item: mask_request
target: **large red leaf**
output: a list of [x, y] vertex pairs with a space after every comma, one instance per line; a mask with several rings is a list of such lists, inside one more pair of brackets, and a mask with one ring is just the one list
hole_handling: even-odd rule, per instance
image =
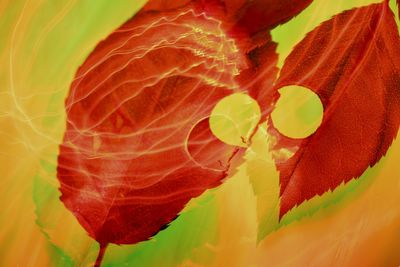
[[324, 107], [324, 117], [320, 128], [311, 136], [302, 140], [292, 140], [279, 134], [277, 148], [297, 149], [292, 157], [287, 160], [276, 160], [281, 177], [281, 200], [280, 217], [290, 209], [315, 196], [333, 189], [339, 185], [361, 175], [369, 166], [373, 166], [387, 151], [397, 133], [400, 121], [400, 41], [393, 14], [385, 2], [344, 12], [325, 22], [310, 33], [296, 46], [285, 62], [276, 89], [288, 85], [300, 85], [310, 89], [319, 95]]
[[67, 127], [58, 160], [58, 178], [61, 184], [61, 199], [90, 235], [100, 243], [102, 249], [97, 262], [98, 266], [107, 243], [131, 244], [146, 240], [168, 225], [178, 214], [189, 200], [218, 185], [234, 169], [232, 165], [242, 151], [219, 141], [211, 133], [208, 122], [211, 111], [220, 99], [235, 92], [246, 90], [257, 99], [264, 99], [266, 94], [259, 92], [263, 86], [269, 89], [276, 73], [276, 61], [275, 46], [266, 34], [264, 41], [247, 38], [245, 33], [229, 36], [225, 32], [223, 17], [212, 18], [204, 14], [203, 9], [191, 4], [167, 11], [143, 11], [115, 31], [97, 46], [77, 72], [66, 101]]

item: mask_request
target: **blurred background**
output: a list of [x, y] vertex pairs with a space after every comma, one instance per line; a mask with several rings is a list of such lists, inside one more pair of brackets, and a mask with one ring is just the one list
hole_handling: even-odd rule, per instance
[[[58, 183], [56, 177], [56, 162], [58, 149], [65, 127], [64, 101], [75, 72], [98, 42], [133, 15], [144, 4], [145, 0], [0, 0], [0, 257], [0, 266], [91, 266], [97, 254], [98, 247], [59, 200]], [[258, 267], [311, 266], [331, 266], [396, 267], [400, 265], [400, 139], [396, 140], [384, 159], [367, 171], [360, 179], [341, 186], [335, 191], [309, 201], [288, 214], [282, 222], [277, 222], [278, 176], [268, 152], [268, 138], [262, 128], [257, 134], [238, 173], [219, 188], [208, 191], [198, 199], [192, 200], [176, 221], [149, 241], [131, 246], [111, 246], [106, 253], [103, 266], [167, 267], [178, 266]], [[278, 42], [279, 67], [295, 44], [317, 25], [342, 11], [380, 1], [362, 0], [315, 0], [304, 12], [286, 24], [272, 31], [273, 40]], [[390, 5], [397, 12], [394, 1]]]

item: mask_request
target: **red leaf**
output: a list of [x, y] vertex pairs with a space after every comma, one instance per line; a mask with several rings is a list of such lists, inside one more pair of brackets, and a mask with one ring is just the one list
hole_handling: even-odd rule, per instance
[[[102, 248], [98, 263], [107, 243], [131, 244], [146, 240], [168, 225], [178, 214], [190, 199], [220, 184], [232, 169], [231, 165], [241, 152], [238, 148], [223, 144], [212, 135], [208, 123], [211, 111], [218, 101], [230, 94], [248, 89], [251, 95], [261, 99], [265, 95], [258, 93], [261, 84], [269, 88], [274, 79], [276, 58], [274, 51], [275, 45], [268, 39], [255, 43], [241, 32], [240, 39], [234, 39], [225, 33], [223, 19], [210, 18], [192, 4], [181, 9], [161, 12], [142, 12], [119, 28], [97, 46], [79, 69], [66, 101], [67, 127], [58, 160], [58, 178], [61, 184], [62, 200], [68, 209], [72, 211], [86, 231], [100, 243]], [[258, 51], [263, 63], [258, 63], [242, 51]]]
[[169, 10], [187, 5], [194, 2], [202, 6], [203, 9], [214, 11], [218, 5], [220, 9], [224, 9], [231, 22], [244, 29], [251, 35], [255, 34], [262, 31], [268, 31], [278, 25], [288, 21], [299, 13], [312, 3], [313, 0], [178, 0], [174, 1], [166, 0], [150, 0], [142, 10], [155, 10], [162, 11]]
[[298, 14], [309, 5], [312, 3], [312, 0], [253, 0], [255, 1], [247, 0], [222, 0], [226, 5], [228, 14], [234, 17], [240, 26], [246, 28], [250, 34], [254, 34], [263, 30], [268, 30], [277, 26], [278, 25], [286, 22]]
[[313, 197], [335, 188], [341, 183], [360, 176], [368, 167], [376, 164], [387, 151], [397, 133], [400, 121], [400, 41], [393, 15], [386, 2], [347, 11], [322, 24], [310, 33], [294, 49], [287, 59], [281, 72], [277, 88], [289, 85], [299, 85], [309, 88], [318, 94], [324, 106], [324, 119], [319, 129], [311, 136], [302, 140], [293, 140], [289, 146], [287, 137], [279, 136], [278, 147], [291, 148], [297, 143], [298, 148], [293, 157], [283, 162], [277, 162], [281, 177], [281, 204], [280, 213], [281, 217], [292, 208]]

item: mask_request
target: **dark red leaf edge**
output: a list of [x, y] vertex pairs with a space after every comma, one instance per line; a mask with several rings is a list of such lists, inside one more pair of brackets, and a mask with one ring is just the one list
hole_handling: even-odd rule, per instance
[[179, 8], [195, 3], [202, 6], [202, 9], [212, 14], [218, 9], [226, 14], [229, 21], [239, 27], [244, 29], [248, 34], [253, 35], [261, 32], [265, 32], [270, 30], [281, 24], [285, 23], [297, 15], [310, 5], [314, 0], [179, 0], [175, 1], [163, 0], [150, 0], [142, 10], [143, 11], [166, 11]]
[[312, 3], [312, 0], [256, 0], [252, 1], [248, 0], [238, 0], [234, 1], [224, 1], [226, 4], [228, 14], [234, 17], [238, 25], [245, 28], [250, 34], [254, 34], [264, 30], [269, 30], [275, 28], [275, 27], [288, 21], [297, 15]]

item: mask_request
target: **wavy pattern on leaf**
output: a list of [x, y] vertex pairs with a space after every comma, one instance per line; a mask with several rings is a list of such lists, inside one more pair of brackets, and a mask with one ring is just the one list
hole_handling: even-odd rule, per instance
[[68, 122], [64, 142], [60, 149], [58, 177], [61, 182], [62, 200], [74, 213], [92, 237], [102, 243], [134, 243], [147, 239], [172, 220], [190, 198], [198, 195], [208, 188], [215, 187], [226, 174], [229, 163], [225, 155], [233, 155], [234, 149], [221, 143], [217, 152], [221, 157], [221, 168], [213, 168], [214, 159], [203, 166], [193, 161], [185, 143], [191, 128], [199, 121], [208, 116], [216, 102], [237, 89], [233, 76], [239, 69], [234, 42], [224, 35], [217, 22], [189, 10], [181, 13], [164, 14], [158, 18], [153, 15], [138, 17], [126, 24], [98, 46], [79, 70], [66, 103]]
[[195, 3], [203, 8], [201, 9], [215, 13], [215, 9], [226, 14], [232, 24], [244, 29], [251, 35], [255, 34], [259, 32], [271, 30], [275, 27], [288, 21], [294, 17], [311, 4], [313, 0], [179, 0], [175, 1], [161, 0], [151, 0], [143, 9], [143, 11], [153, 10], [154, 11], [165, 11], [178, 8]]
[[275, 149], [296, 149], [294, 156], [288, 159], [276, 159], [281, 178], [281, 199], [280, 218], [295, 206], [315, 196], [336, 188], [339, 184], [360, 176], [368, 167], [377, 163], [386, 152], [397, 133], [400, 122], [400, 41], [393, 15], [385, 0], [383, 3], [368, 6], [347, 11], [322, 24], [306, 36], [294, 49], [286, 60], [276, 87], [279, 88], [288, 85], [299, 85], [309, 88], [319, 95], [324, 106], [324, 119], [319, 129], [311, 136], [302, 140], [289, 139], [275, 131], [271, 131], [277, 138]]
[[[274, 80], [276, 59], [275, 46], [267, 35], [264, 41], [247, 38], [245, 33], [240, 33], [241, 40], [226, 34], [223, 19], [213, 18], [195, 5], [188, 5], [181, 9], [159, 12], [141, 12], [115, 31], [97, 46], [77, 72], [66, 101], [67, 127], [58, 160], [57, 176], [61, 184], [61, 199], [90, 235], [100, 243], [101, 247], [97, 264], [99, 266], [107, 243], [131, 244], [146, 240], [168, 225], [179, 213], [190, 199], [198, 196], [206, 190], [218, 186], [230, 172], [234, 171], [243, 149], [227, 145], [216, 139], [209, 129], [208, 118], [217, 102], [234, 92], [247, 91], [254, 97], [261, 99], [264, 95], [258, 93], [260, 84], [269, 88], [266, 83]], [[249, 56], [254, 51], [259, 51], [258, 61], [263, 56], [263, 63], [258, 63]], [[259, 69], [268, 66], [266, 70]]]

